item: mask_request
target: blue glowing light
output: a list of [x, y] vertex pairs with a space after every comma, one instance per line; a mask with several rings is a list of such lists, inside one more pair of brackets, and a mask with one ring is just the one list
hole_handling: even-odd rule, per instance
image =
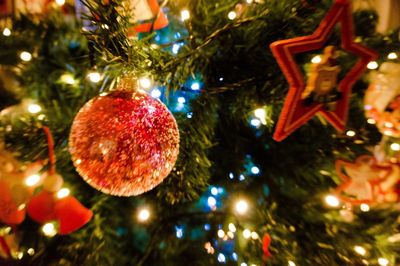
[[187, 118], [191, 119], [193, 117], [193, 113], [192, 112], [188, 112], [186, 116], [187, 116]]
[[216, 202], [217, 203], [215, 198], [211, 196], [207, 199], [208, 206], [212, 208], [216, 206]]
[[224, 254], [220, 253], [219, 253], [217, 258], [218, 260], [218, 262], [223, 263], [227, 262], [226, 261], [226, 258]]
[[181, 46], [178, 44], [174, 44], [172, 47], [172, 52], [173, 54], [177, 54], [179, 51]]
[[240, 182], [241, 181], [245, 180], [245, 177], [242, 173], [239, 177]]
[[177, 101], [179, 102], [177, 103], [184, 104], [186, 101], [187, 100], [183, 97], [178, 97]]
[[210, 224], [204, 224], [204, 230], [209, 231], [211, 228]]
[[235, 262], [236, 260], [237, 262], [238, 256], [234, 251], [232, 254], [232, 258]]
[[192, 83], [190, 87], [191, 87], [191, 89], [196, 91], [200, 89], [200, 83], [195, 81], [195, 82]]
[[177, 226], [175, 226], [176, 232], [176, 237], [178, 238], [182, 238], [183, 236], [183, 229], [181, 227]]

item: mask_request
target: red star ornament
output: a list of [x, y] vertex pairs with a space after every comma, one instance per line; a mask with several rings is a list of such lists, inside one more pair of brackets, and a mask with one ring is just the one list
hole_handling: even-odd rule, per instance
[[[347, 117], [349, 100], [352, 87], [355, 82], [364, 71], [368, 63], [378, 57], [375, 52], [361, 45], [354, 42], [351, 7], [348, 0], [336, 0], [331, 8], [314, 33], [308, 36], [297, 37], [292, 39], [276, 41], [270, 45], [272, 52], [283, 72], [290, 86], [289, 91], [279, 118], [273, 137], [276, 141], [281, 141], [313, 117], [317, 113], [321, 113], [339, 132], [344, 130]], [[305, 89], [306, 83], [300, 69], [295, 61], [294, 55], [323, 48], [333, 29], [338, 22], [340, 24], [341, 38], [341, 49], [360, 56], [357, 62], [338, 84], [337, 88], [342, 96], [336, 102], [336, 106], [334, 110], [330, 111], [325, 108], [323, 103], [315, 102], [306, 106], [300, 96]]]

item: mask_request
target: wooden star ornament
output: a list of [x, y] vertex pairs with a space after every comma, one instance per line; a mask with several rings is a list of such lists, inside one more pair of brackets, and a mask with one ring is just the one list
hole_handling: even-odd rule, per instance
[[[354, 42], [351, 6], [348, 0], [336, 0], [327, 14], [313, 34], [295, 38], [273, 42], [270, 47], [290, 86], [289, 91], [287, 96], [276, 127], [273, 138], [277, 141], [281, 141], [313, 117], [317, 113], [322, 114], [326, 119], [330, 123], [339, 131], [344, 130], [347, 117], [349, 100], [352, 87], [356, 81], [364, 71], [368, 63], [377, 58], [377, 54], [373, 51], [359, 44]], [[336, 85], [336, 80], [332, 81], [332, 77], [337, 77], [329, 74], [329, 66], [334, 71], [338, 70], [332, 63], [318, 68], [320, 72], [315, 73], [320, 76], [313, 79], [322, 79], [318, 85], [322, 88], [329, 88], [335, 85], [339, 96], [335, 100], [335, 107], [328, 109], [325, 103], [320, 101], [314, 101], [307, 103], [304, 98], [304, 92], [309, 83], [304, 77], [298, 65], [295, 60], [295, 55], [310, 51], [319, 50], [325, 47], [326, 42], [334, 28], [336, 24], [340, 24], [341, 40], [341, 45], [342, 49], [358, 56], [358, 60], [355, 64]], [[325, 81], [323, 76], [328, 76]]]

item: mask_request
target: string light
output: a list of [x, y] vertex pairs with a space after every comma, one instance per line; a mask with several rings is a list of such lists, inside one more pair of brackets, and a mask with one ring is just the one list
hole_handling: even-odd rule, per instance
[[379, 65], [378, 64], [376, 61], [372, 61], [368, 63], [367, 68], [371, 70], [377, 69]]
[[367, 118], [367, 123], [370, 124], [376, 124], [376, 121], [374, 119], [370, 118], [368, 120]]
[[247, 229], [246, 228], [243, 232], [243, 236], [246, 240], [247, 239], [251, 237], [251, 231]]
[[61, 199], [66, 197], [70, 194], [70, 190], [67, 188], [64, 188], [60, 189], [57, 193], [57, 198]]
[[190, 87], [191, 87], [191, 89], [196, 91], [200, 89], [200, 85], [199, 82], [193, 82]]
[[177, 54], [179, 51], [181, 46], [178, 44], [174, 44], [172, 47], [172, 52], [173, 54]]
[[219, 238], [223, 238], [225, 236], [225, 232], [221, 229], [219, 229], [217, 233], [217, 234]]
[[32, 57], [31, 53], [24, 51], [20, 53], [20, 57], [23, 61], [27, 62], [31, 60], [32, 58]]
[[4, 27], [3, 34], [3, 35], [7, 37], [11, 35], [11, 30], [10, 29], [6, 27], [5, 29]]
[[145, 222], [149, 220], [150, 216], [150, 212], [147, 208], [143, 208], [139, 210], [138, 213], [137, 217], [140, 222]]
[[204, 247], [207, 251], [208, 254], [214, 254], [214, 250], [215, 251], [210, 242], [206, 242]]
[[240, 266], [247, 266], [247, 264], [243, 262], [243, 263], [240, 264]]
[[181, 13], [181, 19], [184, 21], [188, 20], [190, 17], [190, 13], [189, 11], [185, 9], [186, 10], [182, 10]]
[[337, 207], [341, 204], [340, 203], [339, 199], [335, 196], [331, 195], [327, 195], [325, 198], [325, 200], [326, 204], [330, 206], [331, 207]]
[[242, 174], [239, 175], [239, 180], [242, 181], [246, 180], [245, 179], [245, 176]]
[[312, 63], [317, 64], [321, 62], [322, 60], [321, 56], [319, 55], [315, 56], [311, 59], [311, 61]]
[[251, 125], [257, 128], [261, 125], [261, 121], [259, 119], [255, 118], [253, 118], [250, 122]]
[[139, 79], [139, 85], [141, 89], [146, 89], [144, 90], [148, 89], [152, 86], [152, 82], [150, 78], [146, 77], [143, 77]]
[[237, 201], [235, 205], [235, 209], [238, 214], [242, 215], [246, 213], [248, 209], [248, 205], [247, 201], [243, 200], [238, 200], [240, 201]]
[[360, 210], [364, 212], [368, 212], [370, 210], [370, 206], [367, 204], [364, 203], [360, 205]]
[[53, 223], [47, 223], [42, 226], [42, 232], [43, 232], [45, 236], [52, 237], [56, 235], [57, 233], [57, 231]]
[[400, 144], [398, 143], [392, 143], [390, 146], [391, 150], [396, 151], [400, 151]]
[[389, 58], [387, 59], [393, 59], [391, 60], [396, 59], [398, 58], [398, 57], [396, 53], [392, 52], [393, 53], [389, 53], [387, 57]]
[[28, 112], [34, 114], [35, 114], [41, 111], [42, 109], [40, 105], [36, 104], [29, 104], [27, 110], [28, 108]]
[[348, 130], [346, 133], [346, 135], [350, 137], [354, 137], [356, 134], [356, 132], [352, 130]]
[[289, 260], [288, 262], [288, 266], [296, 266], [296, 265], [293, 261]]
[[233, 232], [229, 231], [228, 230], [227, 235], [228, 237], [232, 239], [234, 238], [234, 236]]
[[151, 96], [154, 98], [159, 98], [161, 96], [161, 92], [158, 88], [154, 88], [151, 92]]
[[31, 256], [33, 256], [35, 254], [35, 250], [33, 248], [29, 248], [27, 251], [27, 253]]
[[246, 0], [247, 3], [250, 4], [254, 1], [252, 0]]
[[71, 85], [75, 84], [76, 81], [75, 80], [73, 76], [74, 75], [68, 74], [70, 73], [66, 73], [62, 75], [61, 76], [60, 78], [61, 82]]
[[231, 20], [234, 20], [235, 19], [237, 15], [236, 12], [232, 11], [231, 10], [228, 14], [228, 18]]
[[261, 123], [265, 125], [266, 123], [266, 113], [264, 109], [263, 108], [259, 108], [255, 110], [254, 109], [254, 113], [255, 117], [259, 119]]
[[361, 246], [354, 246], [354, 251], [360, 255], [363, 256], [367, 253], [366, 252], [365, 248], [364, 248]]
[[55, 1], [57, 5], [62, 6], [65, 4], [65, 0], [57, 0]]
[[40, 176], [36, 174], [29, 176], [25, 179], [25, 183], [28, 187], [32, 187], [38, 184], [40, 180]]
[[178, 238], [182, 238], [183, 236], [183, 229], [181, 227], [177, 226], [175, 227], [176, 231], [176, 237]]
[[226, 262], [226, 258], [224, 254], [223, 253], [219, 253], [217, 258], [220, 263], [225, 263]]
[[378, 258], [378, 264], [381, 266], [387, 266], [389, 263], [388, 259], [384, 258]]
[[229, 231], [234, 232], [232, 233], [236, 232], [236, 228], [234, 224], [233, 223], [229, 223], [228, 227]]
[[208, 196], [207, 203], [210, 208], [215, 208], [216, 204], [217, 203], [215, 198], [211, 196], [209, 198]]
[[258, 239], [259, 237], [259, 236], [256, 232], [252, 232], [251, 234], [251, 238], [254, 240]]
[[260, 172], [259, 168], [257, 166], [253, 166], [251, 169], [251, 172], [254, 174], [259, 174]]
[[88, 76], [89, 80], [94, 83], [98, 83], [101, 79], [101, 77], [100, 73], [96, 71], [93, 71], [89, 73]]
[[211, 194], [215, 196], [218, 194], [218, 189], [216, 187], [212, 187], [211, 190]]

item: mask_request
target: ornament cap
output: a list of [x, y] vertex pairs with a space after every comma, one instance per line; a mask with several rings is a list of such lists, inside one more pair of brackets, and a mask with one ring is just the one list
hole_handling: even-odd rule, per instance
[[117, 90], [124, 90], [137, 91], [139, 87], [138, 86], [138, 81], [137, 77], [131, 74], [127, 74], [118, 78], [118, 81]]

